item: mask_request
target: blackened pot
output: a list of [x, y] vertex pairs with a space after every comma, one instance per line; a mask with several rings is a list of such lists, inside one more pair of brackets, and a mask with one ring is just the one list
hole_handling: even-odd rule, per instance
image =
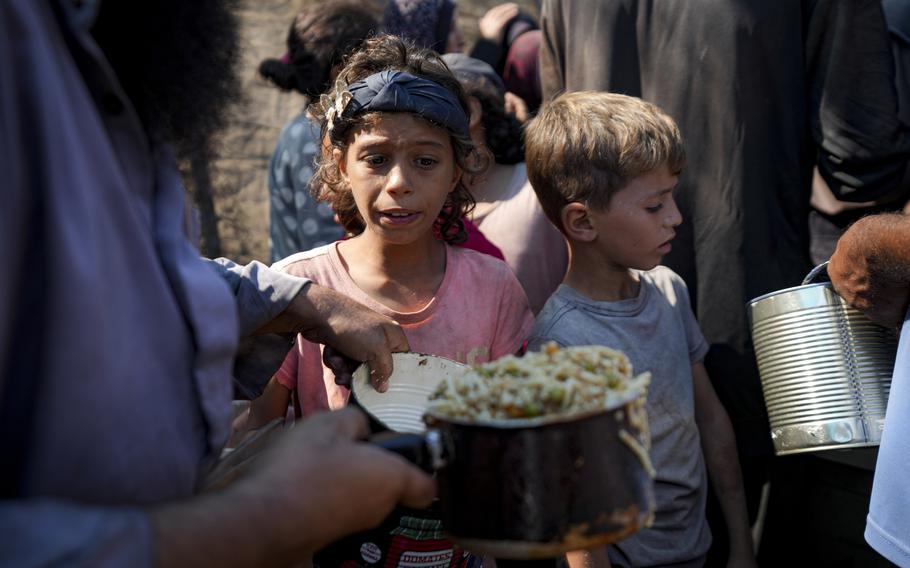
[[613, 410], [590, 412], [569, 417], [484, 422], [462, 421], [427, 414], [430, 445], [436, 445], [436, 469], [444, 526], [453, 541], [470, 551], [499, 558], [525, 559], [554, 557], [573, 550], [588, 549], [618, 541], [650, 523], [654, 511], [653, 474], [647, 452], [649, 440], [643, 395]]

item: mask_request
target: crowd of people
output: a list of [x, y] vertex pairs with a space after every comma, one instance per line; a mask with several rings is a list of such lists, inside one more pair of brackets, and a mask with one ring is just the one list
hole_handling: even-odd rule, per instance
[[[830, 259], [829, 275], [840, 296], [885, 327], [904, 327], [864, 537], [887, 560], [910, 567], [910, 487], [903, 479], [909, 420], [907, 312], [910, 300], [910, 224], [900, 211], [910, 198], [910, 129], [907, 81], [910, 9], [892, 0], [807, 0], [789, 3], [543, 0], [538, 19], [512, 2], [493, 6], [478, 22], [479, 39], [468, 54], [455, 0], [387, 0], [381, 13], [356, 0], [310, 2], [292, 21], [283, 56], [263, 61], [258, 72], [275, 86], [302, 94], [301, 111], [282, 131], [268, 167], [271, 264], [202, 259], [191, 240], [178, 162], [217, 133], [237, 92], [238, 23], [233, 2], [169, 0], [136, 7], [104, 0], [9, 0], [0, 5], [0, 167], [5, 177], [0, 233], [11, 246], [0, 298], [0, 448], [7, 457], [0, 476], [0, 560], [14, 566], [50, 565], [397, 566], [432, 557], [432, 566], [473, 567], [497, 564], [447, 540], [430, 475], [368, 441], [368, 416], [348, 405], [352, 369], [368, 363], [374, 389], [387, 390], [394, 352], [415, 351], [473, 364], [556, 345], [606, 345], [626, 352], [636, 372], [652, 373], [647, 405], [655, 479], [654, 523], [617, 543], [560, 558], [567, 566], [757, 566], [754, 536], [763, 488], [779, 479], [744, 308], [748, 299], [800, 283], [813, 261]], [[237, 480], [215, 491], [203, 490], [226, 445], [252, 439], [277, 421], [290, 424]], [[240, 394], [250, 402], [236, 418], [230, 401]], [[813, 550], [799, 550], [790, 560], [811, 561]]]

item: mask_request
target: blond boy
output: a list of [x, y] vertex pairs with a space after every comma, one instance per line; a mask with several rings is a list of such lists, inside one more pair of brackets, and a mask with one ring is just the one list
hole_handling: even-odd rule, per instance
[[600, 92], [579, 92], [561, 95], [543, 108], [526, 131], [526, 153], [529, 178], [549, 219], [562, 231], [570, 247], [570, 265], [562, 284], [543, 307], [529, 343], [532, 349], [550, 340], [563, 345], [603, 344], [627, 352], [636, 372], [651, 371], [652, 380], [647, 407], [652, 435], [651, 457], [655, 467], [656, 518], [652, 526], [602, 551], [570, 557], [571, 565], [583, 557], [586, 563], [621, 566], [702, 566], [712, 539], [705, 517], [708, 474], [711, 478], [730, 534], [730, 565], [755, 566], [735, 443], [728, 416], [718, 400], [702, 362], [708, 347], [691, 310], [687, 288], [680, 277], [658, 263], [671, 249], [676, 227], [683, 222], [672, 193], [686, 161], [680, 133], [673, 120], [653, 105], [636, 98]]

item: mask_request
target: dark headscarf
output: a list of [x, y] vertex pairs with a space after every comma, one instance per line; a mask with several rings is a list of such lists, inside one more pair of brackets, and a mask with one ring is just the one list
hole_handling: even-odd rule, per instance
[[542, 35], [540, 30], [532, 30], [522, 34], [513, 42], [509, 49], [503, 71], [503, 80], [507, 90], [517, 95], [525, 101], [530, 112], [535, 112], [540, 105], [542, 100], [539, 70], [539, 51]]
[[434, 50], [441, 54], [445, 49], [455, 8], [455, 0], [389, 0], [385, 8], [383, 24], [386, 32], [412, 40], [420, 47]]
[[438, 83], [412, 75], [406, 72], [394, 70], [385, 70], [351, 84], [346, 90], [353, 96], [341, 110], [343, 117], [370, 111], [412, 112], [419, 115], [445, 128], [457, 136], [469, 139], [468, 119], [456, 95]]

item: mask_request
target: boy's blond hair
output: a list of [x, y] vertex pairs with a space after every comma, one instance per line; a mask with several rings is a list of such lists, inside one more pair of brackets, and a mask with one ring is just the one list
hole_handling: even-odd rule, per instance
[[685, 152], [677, 125], [670, 117], [654, 105], [634, 97], [604, 92], [584, 91], [563, 94], [546, 104], [527, 128], [525, 142], [528, 177], [548, 218], [564, 233], [560, 217], [562, 209], [569, 203], [579, 202], [599, 210], [607, 209], [612, 196], [634, 178], [647, 174], [665, 165], [673, 175], [678, 175], [685, 166]]

